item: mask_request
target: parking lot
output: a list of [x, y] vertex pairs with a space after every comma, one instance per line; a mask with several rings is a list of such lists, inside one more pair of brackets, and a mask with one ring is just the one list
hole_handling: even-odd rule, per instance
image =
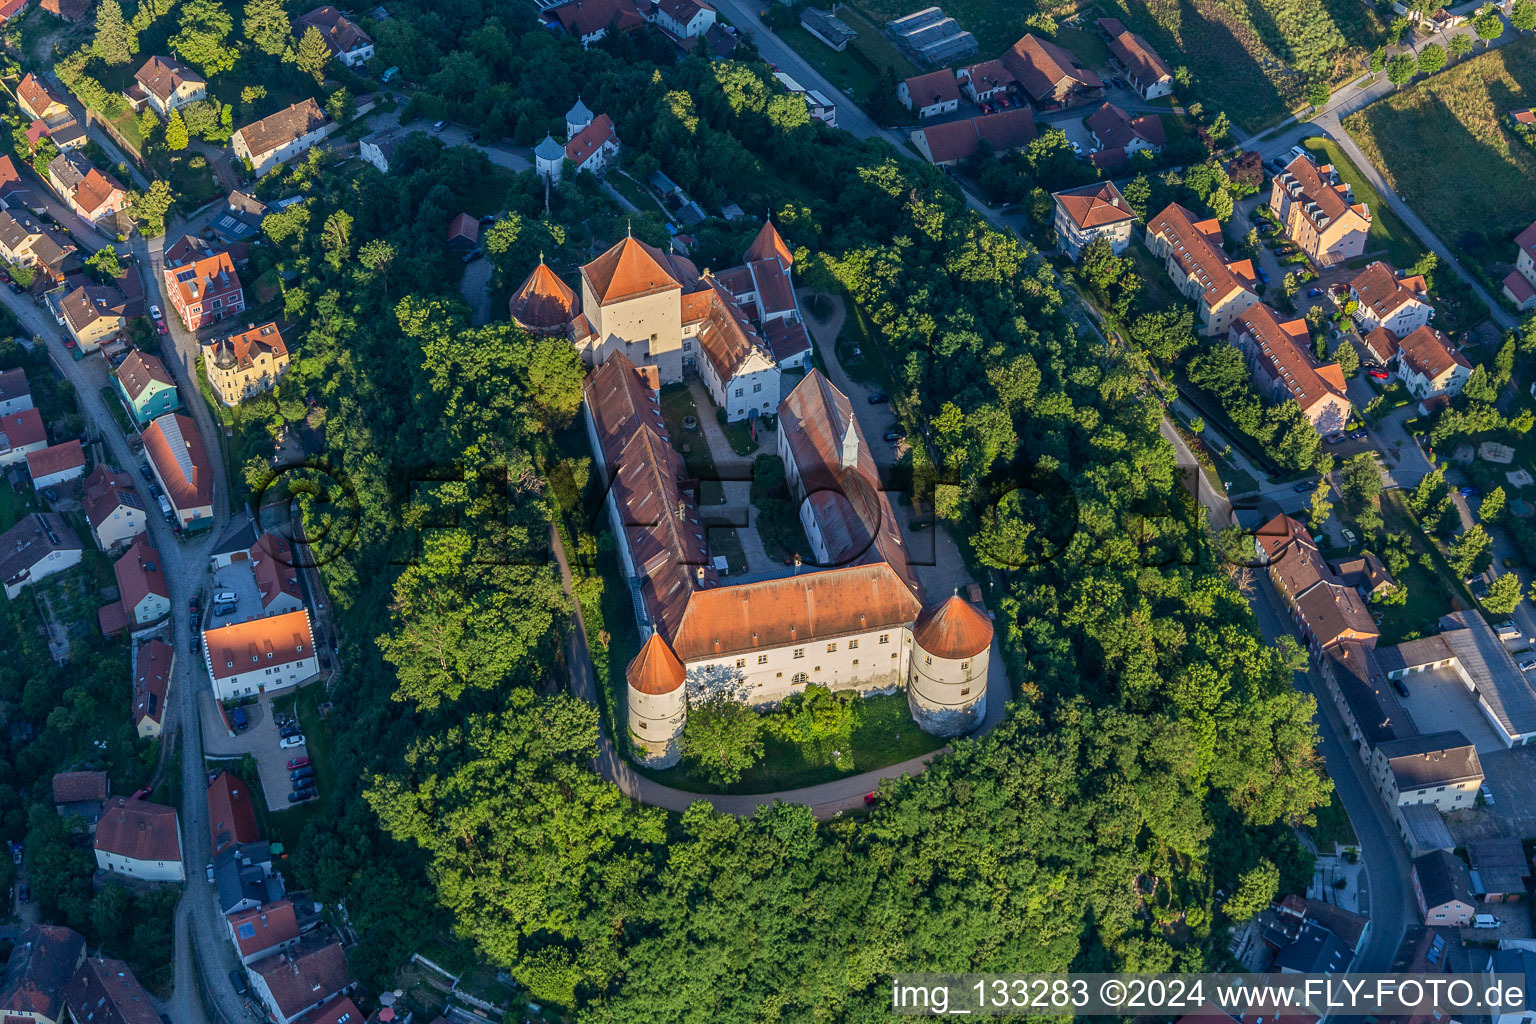
[[1420, 732], [1425, 734], [1458, 729], [1475, 745], [1481, 757], [1506, 750], [1503, 743], [1458, 675], [1450, 669], [1428, 669], [1422, 672], [1410, 673], [1401, 681], [1409, 688], [1409, 696], [1401, 700]]
[[[264, 614], [259, 588], [250, 561], [238, 561], [219, 569], [214, 573], [210, 591], [206, 592], [203, 604], [205, 624], [204, 628], [211, 629], [233, 622], [241, 622], [259, 618]], [[222, 592], [231, 592], [235, 595], [234, 608], [219, 615], [215, 615], [215, 603], [211, 598]]]
[[[249, 755], [256, 761], [269, 810], [282, 811], [292, 807], [287, 798], [292, 790], [288, 760], [309, 755], [305, 746], [285, 749], [280, 746], [279, 728], [274, 717], [274, 697], [263, 694], [257, 702], [241, 708], [249, 722], [248, 728], [232, 735], [222, 718], [211, 690], [205, 689], [199, 695], [205, 750], [210, 759], [237, 758]], [[296, 694], [291, 692], [275, 698], [276, 711], [292, 717]]]
[[1536, 835], [1536, 746], [1528, 745], [1484, 753], [1479, 749], [1487, 786], [1495, 800], [1494, 807], [1483, 809], [1496, 813], [1511, 824], [1513, 835], [1521, 837]]

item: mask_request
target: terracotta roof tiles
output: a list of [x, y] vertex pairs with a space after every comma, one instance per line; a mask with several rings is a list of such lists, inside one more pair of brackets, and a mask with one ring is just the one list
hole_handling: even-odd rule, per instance
[[629, 686], [641, 693], [656, 695], [672, 693], [684, 685], [686, 674], [684, 667], [672, 650], [658, 633], [653, 632], [626, 669], [626, 677]]
[[151, 803], [145, 800], [132, 800], [119, 796], [111, 800], [98, 823], [95, 839], [96, 850], [139, 861], [181, 861], [181, 853], [176, 810], [172, 807]]
[[1136, 219], [1135, 215], [1113, 182], [1104, 181], [1056, 193], [1053, 198], [1079, 228], [1093, 228]]
[[957, 596], [952, 596], [943, 602], [926, 608], [917, 618], [913, 627], [914, 642], [930, 655], [950, 660], [965, 660], [979, 655], [990, 647], [994, 633], [993, 623], [971, 604]]
[[579, 312], [580, 302], [574, 291], [567, 285], [541, 260], [522, 285], [509, 301], [509, 312], [512, 319], [528, 330], [540, 333], [564, 329]]

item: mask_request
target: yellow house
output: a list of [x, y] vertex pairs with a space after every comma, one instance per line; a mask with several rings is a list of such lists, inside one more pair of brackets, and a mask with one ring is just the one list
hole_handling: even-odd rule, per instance
[[1353, 203], [1348, 186], [1340, 183], [1332, 165], [1317, 165], [1306, 154], [1300, 154], [1273, 180], [1269, 206], [1284, 227], [1287, 236], [1321, 268], [1362, 256], [1372, 216], [1366, 203]]
[[205, 341], [202, 346], [204, 371], [213, 389], [225, 405], [234, 406], [248, 396], [271, 390], [291, 362], [288, 350], [274, 321], [258, 326], [252, 326], [242, 333], [219, 339]]

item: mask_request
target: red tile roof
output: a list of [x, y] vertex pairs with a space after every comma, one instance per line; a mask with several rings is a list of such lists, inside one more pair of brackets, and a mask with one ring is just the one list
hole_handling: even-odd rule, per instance
[[993, 59], [976, 64], [960, 70], [966, 71], [974, 91], [978, 93], [989, 93], [1006, 87], [1016, 82], [1015, 76], [1001, 60]]
[[307, 611], [296, 610], [284, 614], [229, 624], [206, 631], [204, 639], [215, 679], [226, 679], [251, 670], [255, 666], [283, 666], [314, 656], [314, 646]]
[[84, 469], [85, 459], [82, 446], [78, 440], [72, 439], [67, 441], [28, 453], [26, 457], [30, 475], [34, 482], [40, 478], [72, 469]]
[[748, 263], [777, 257], [787, 269], [793, 265], [793, 255], [771, 221], [766, 221], [745, 253], [745, 259]]
[[1082, 68], [1071, 52], [1053, 43], [1040, 39], [1032, 34], [1027, 34], [1002, 55], [1001, 60], [1009, 69], [1029, 96], [1037, 101], [1051, 95], [1062, 80], [1069, 79], [1078, 87], [1097, 88], [1104, 84], [1094, 72]]
[[149, 543], [147, 534], [140, 534], [134, 539], [125, 553], [113, 565], [122, 605], [125, 609], [132, 610], [147, 596], [154, 595], [169, 600], [169, 591], [165, 581], [159, 554]]
[[1515, 243], [1518, 248], [1527, 253], [1536, 260], [1536, 222], [1534, 222], [1515, 237]]
[[298, 584], [298, 573], [291, 545], [287, 539], [273, 531], [262, 534], [249, 550], [250, 560], [264, 609], [269, 608], [278, 597], [284, 595], [302, 603], [302, 598]]
[[251, 154], [258, 159], [262, 156], [299, 139], [325, 126], [330, 120], [314, 99], [308, 98], [240, 129], [236, 134], [242, 138]]
[[104, 771], [75, 771], [55, 774], [52, 779], [52, 798], [55, 805], [90, 802], [104, 802], [108, 799], [109, 791], [108, 773]]
[[231, 914], [226, 917], [241, 958], [299, 940], [300, 932], [293, 904], [286, 898]]
[[138, 648], [136, 655], [136, 669], [133, 687], [133, 716], [136, 727], [146, 719], [158, 724], [164, 719], [165, 701], [174, 654], [170, 646], [158, 637]]
[[684, 685], [686, 673], [684, 667], [672, 650], [658, 633], [653, 632], [626, 669], [626, 677], [629, 686], [641, 693], [656, 695], [672, 693]]
[[[355, 23], [343, 15], [334, 6], [326, 5], [308, 12], [295, 20], [297, 24], [306, 27], [313, 26], [320, 32], [330, 49], [336, 53], [346, 53], [372, 42], [371, 38]], [[295, 36], [301, 35], [302, 31], [296, 31]]]
[[[363, 1024], [364, 1016], [348, 996], [342, 995], [304, 1014], [295, 1020], [294, 1024]], [[399, 1017], [390, 1016], [396, 1012], [388, 1007], [379, 1011], [377, 1015], [367, 1018], [369, 1024], [384, 1024]]]
[[209, 816], [209, 828], [212, 852], [215, 856], [231, 846], [260, 841], [261, 835], [257, 824], [250, 786], [237, 776], [222, 770], [207, 787], [206, 798]]
[[90, 219], [98, 219], [107, 207], [112, 206], [120, 207], [126, 196], [126, 190], [112, 178], [93, 167], [85, 177], [76, 187], [74, 193], [74, 201]]
[[565, 146], [566, 157], [579, 168], [599, 149], [609, 142], [617, 143], [615, 128], [609, 115], [605, 113], [597, 116], [593, 121], [574, 136]]
[[1471, 365], [1464, 355], [1457, 351], [1443, 333], [1426, 325], [1411, 332], [1400, 340], [1400, 358], [1408, 363], [1410, 367], [1431, 380], [1436, 379], [1457, 365], [1467, 367]]
[[932, 161], [941, 164], [965, 159], [974, 153], [981, 139], [985, 138], [991, 143], [996, 153], [1021, 148], [1038, 137], [1033, 111], [1026, 106], [975, 118], [931, 126], [922, 130]]
[[184, 84], [206, 84], [206, 79], [187, 66], [167, 57], [151, 56], [135, 74], [135, 80], [146, 93], [154, 96], [163, 103], [167, 103], [177, 88]]
[[153, 381], [169, 387], [175, 387], [175, 381], [161, 360], [154, 354], [135, 348], [114, 371], [114, 375], [120, 382], [131, 401], [136, 401], [144, 391]]
[[74, 1020], [86, 1024], [160, 1024], [160, 1019], [151, 996], [138, 981], [127, 964], [119, 960], [98, 957], [87, 959], [74, 976], [65, 991], [65, 1001]]
[[1166, 134], [1160, 119], [1156, 114], [1144, 115], [1133, 119], [1122, 109], [1112, 103], [1104, 103], [1088, 118], [1087, 126], [1105, 149], [1126, 149], [1138, 138], [1144, 141], [1148, 146], [1160, 148], [1166, 143]]
[[1258, 358], [1268, 364], [1274, 377], [1282, 381], [1304, 411], [1331, 395], [1344, 396], [1343, 378], [1337, 372], [1337, 364], [1330, 364], [1335, 372], [1327, 373], [1312, 357], [1310, 350], [1310, 333], [1304, 320], [1298, 319], [1282, 323], [1269, 305], [1261, 302], [1250, 307], [1238, 316], [1234, 329], [1245, 332], [1253, 338]]
[[478, 240], [479, 221], [474, 217], [466, 213], [461, 213], [452, 219], [448, 227], [447, 238], [450, 242], [457, 240], [466, 240], [472, 244]]
[[907, 87], [913, 109], [917, 111], [930, 106], [950, 103], [958, 103], [960, 96], [957, 79], [951, 70], [942, 69], [906, 79], [903, 84]]
[[183, 414], [167, 414], [155, 419], [142, 433], [145, 453], [154, 465], [171, 501], [177, 510], [187, 512], [211, 505], [213, 496], [213, 470], [204, 450], [194, 422]]
[[555, 331], [566, 327], [579, 312], [580, 302], [574, 292], [541, 260], [509, 302], [509, 313], [512, 319], [527, 330], [538, 332]]
[[34, 407], [0, 417], [0, 452], [8, 451], [28, 445], [46, 441], [46, 430], [39, 411]]
[[546, 11], [544, 17], [555, 20], [568, 34], [581, 38], [609, 28], [619, 31], [631, 31], [642, 26], [646, 21], [633, 0], [570, 0]]
[[254, 367], [254, 358], [264, 353], [278, 360], [288, 355], [286, 345], [275, 322], [268, 322], [243, 332], [203, 343], [209, 351], [206, 358], [211, 358], [216, 366], [222, 369], [234, 368], [249, 369]]
[[42, 117], [50, 106], [55, 105], [67, 106], [50, 85], [33, 74], [28, 72], [17, 86], [17, 97], [31, 115], [35, 117]]
[[249, 969], [262, 977], [278, 1009], [285, 1016], [291, 1016], [348, 988], [353, 984], [349, 976], [344, 953], [339, 942], [332, 942], [321, 946], [297, 949], [259, 960]]
[[1381, 319], [1388, 318], [1404, 305], [1412, 301], [1427, 302], [1427, 282], [1423, 276], [1399, 276], [1391, 266], [1381, 261], [1375, 261], [1349, 282], [1349, 286], [1361, 304], [1367, 306]]
[[23, 929], [15, 937], [9, 960], [0, 976], [0, 1019], [9, 1024], [32, 1024], [39, 1017], [48, 1020], [58, 1020], [64, 1017], [64, 992], [83, 955], [85, 946], [83, 937], [64, 926], [33, 925]]
[[668, 257], [657, 249], [630, 236], [626, 238], [581, 268], [581, 272], [599, 303], [604, 305], [683, 287], [668, 268]]
[[203, 303], [242, 291], [242, 286], [229, 253], [222, 251], [176, 266], [167, 265], [166, 276], [174, 291], [173, 300], [178, 299], [183, 307]]
[[968, 602], [955, 595], [943, 602], [926, 608], [917, 618], [913, 627], [914, 642], [930, 655], [950, 660], [965, 660], [979, 655], [990, 647], [994, 632], [993, 624], [989, 619]]
[[27, 0], [0, 0], [0, 24], [5, 23], [18, 14], [25, 8]]
[[144, 861], [179, 861], [181, 857], [176, 811], [173, 807], [150, 803], [144, 800], [132, 800], [119, 796], [111, 800], [101, 816], [95, 836], [95, 849], [129, 859]]
[[1172, 72], [1168, 65], [1142, 37], [1126, 30], [1125, 26], [1114, 18], [1101, 18], [1098, 23], [1100, 27], [1109, 37], [1109, 48], [1115, 57], [1135, 80], [1146, 87], [1172, 77]]
[[1074, 223], [1081, 228], [1092, 228], [1136, 219], [1135, 215], [1113, 182], [1104, 181], [1057, 193], [1053, 197]]
[[[1333, 183], [1334, 173], [1331, 165], [1316, 165], [1308, 155], [1299, 155], [1286, 167], [1286, 171], [1300, 185], [1300, 198], [1305, 213], [1305, 199], [1315, 203], [1321, 215], [1327, 217], [1331, 223], [1353, 210], [1369, 224], [1370, 216], [1368, 209], [1362, 203], [1351, 206], [1346, 197], [1346, 186]], [[1317, 220], [1312, 214], [1306, 214], [1310, 219]], [[1284, 187], [1278, 181], [1276, 187]]]
[[1176, 203], [1172, 203], [1149, 221], [1147, 234], [1167, 238], [1173, 248], [1170, 255], [1186, 274], [1196, 277], [1208, 304], [1218, 302], [1239, 289], [1253, 290], [1254, 279], [1251, 262], [1246, 260], [1229, 263], [1221, 246], [1220, 223], [1214, 219], [1196, 222], [1189, 211]]

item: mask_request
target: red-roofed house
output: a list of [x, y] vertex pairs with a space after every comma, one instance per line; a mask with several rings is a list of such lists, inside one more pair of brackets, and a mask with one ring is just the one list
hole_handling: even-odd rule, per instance
[[540, 15], [545, 24], [553, 26], [578, 39], [584, 48], [601, 39], [610, 31], [624, 33], [636, 31], [645, 25], [646, 19], [633, 0], [569, 0], [556, 6], [545, 8]]
[[93, 534], [101, 551], [109, 551], [126, 543], [146, 530], [144, 509], [131, 476], [111, 468], [104, 464], [98, 464], [82, 483], [82, 503]]
[[372, 39], [355, 23], [332, 6], [326, 5], [311, 11], [296, 19], [294, 36], [299, 38], [308, 27], [314, 27], [319, 31], [332, 53], [347, 67], [356, 67], [365, 63], [374, 56], [375, 50]]
[[1400, 339], [1396, 371], [1410, 393], [1422, 402], [1441, 395], [1453, 396], [1460, 393], [1472, 370], [1470, 362], [1457, 350], [1443, 333], [1427, 325], [1418, 328]]
[[184, 262], [173, 263], [172, 250], [167, 249], [164, 282], [166, 291], [188, 330], [194, 331], [245, 310], [242, 284], [228, 252], [222, 251], [198, 255], [188, 254]]
[[990, 144], [994, 153], [1002, 153], [1023, 148], [1038, 137], [1033, 111], [1026, 106], [975, 118], [935, 125], [913, 131], [910, 137], [916, 147], [932, 163], [939, 166], [951, 166], [973, 155], [984, 138]]
[[1379, 328], [1385, 328], [1399, 337], [1428, 324], [1435, 313], [1427, 300], [1427, 282], [1422, 275], [1399, 275], [1390, 265], [1376, 260], [1349, 281], [1349, 297], [1357, 303], [1352, 315], [1361, 331], [1368, 334]]
[[161, 734], [167, 694], [175, 657], [174, 651], [168, 643], [156, 637], [134, 649], [133, 715], [136, 731], [141, 738], [154, 738]]
[[22, 12], [26, 6], [27, 0], [0, 0], [0, 24], [5, 24]]
[[1503, 292], [1522, 312], [1536, 307], [1536, 222], [1516, 236], [1517, 255], [1515, 269], [1503, 280]]
[[1250, 307], [1238, 316], [1230, 328], [1230, 342], [1244, 354], [1259, 392], [1272, 401], [1296, 400], [1304, 414], [1322, 436], [1329, 436], [1342, 432], [1349, 420], [1351, 409], [1342, 372], [1336, 364], [1319, 365], [1313, 358], [1310, 349], [1310, 333], [1305, 321], [1299, 319], [1282, 323], [1268, 305], [1261, 302]]
[[1111, 53], [1124, 69], [1130, 85], [1147, 101], [1171, 94], [1175, 78], [1168, 65], [1142, 37], [1128, 31], [1122, 22], [1114, 18], [1100, 18], [1097, 24], [1108, 40]]
[[282, 614], [229, 624], [205, 631], [203, 639], [206, 663], [215, 694], [221, 701], [296, 686], [314, 676], [319, 669], [307, 609]]
[[586, 171], [596, 174], [601, 173], [608, 165], [616, 160], [620, 151], [620, 144], [611, 118], [605, 113], [598, 116], [569, 140], [565, 146], [565, 158], [571, 161], [578, 172]]
[[897, 86], [897, 98], [902, 105], [922, 118], [926, 118], [958, 110], [960, 96], [959, 86], [955, 74], [945, 68], [904, 80]]
[[[349, 996], [342, 995], [302, 1015], [294, 1024], [360, 1024], [363, 1020], [363, 1016]], [[374, 1015], [367, 1018], [367, 1024], [390, 1024], [398, 1019], [396, 1010], [391, 1007], [383, 1007]]]
[[84, 475], [86, 462], [82, 446], [78, 440], [73, 439], [29, 453], [26, 456], [28, 469], [35, 490], [40, 490]]
[[1071, 52], [1055, 44], [1027, 33], [1001, 56], [1001, 61], [1014, 76], [1026, 94], [1040, 109], [1052, 109], [1058, 106], [1071, 106], [1091, 99], [1103, 86], [1102, 80], [1093, 72], [1084, 68]]
[[302, 944], [285, 952], [256, 961], [250, 968], [250, 978], [254, 994], [264, 1005], [275, 1024], [292, 1024], [304, 1014], [351, 990], [357, 984], [350, 979], [343, 950], [339, 942], [313, 945]]
[[1237, 315], [1259, 301], [1255, 288], [1256, 280], [1251, 260], [1229, 261], [1222, 247], [1220, 223], [1214, 219], [1197, 222], [1187, 209], [1173, 202], [1148, 222], [1146, 240], [1153, 255], [1165, 260], [1165, 269], [1177, 288], [1197, 303], [1203, 333], [1210, 336], [1224, 335]]
[[1006, 94], [1010, 86], [1017, 84], [1013, 74], [1002, 61], [994, 59], [966, 67], [956, 69], [955, 74], [963, 92], [975, 103], [989, 102], [1000, 94]]
[[8, 1024], [63, 1024], [69, 1019], [66, 1012], [65, 993], [73, 975], [85, 958], [85, 943], [82, 937], [68, 928], [48, 925], [32, 925], [18, 930], [4, 970], [0, 972], [0, 1020]]
[[464, 251], [474, 248], [478, 241], [479, 220], [467, 213], [462, 213], [451, 219], [447, 232], [447, 241], [450, 248]]
[[142, 433], [145, 453], [154, 475], [171, 505], [177, 521], [182, 528], [212, 525], [213, 471], [193, 421], [183, 414], [167, 414], [156, 419]]
[[232, 846], [256, 842], [261, 839], [249, 786], [243, 780], [227, 771], [220, 771], [208, 785], [206, 795], [209, 817], [209, 828], [212, 854], [216, 856]]
[[691, 39], [704, 34], [716, 23], [716, 10], [702, 0], [659, 0], [655, 8], [655, 23], [665, 32], [679, 40]]
[[1122, 109], [1106, 102], [1087, 119], [1087, 126], [1099, 148], [1089, 159], [1098, 167], [1124, 166], [1135, 153], [1145, 150], [1155, 153], [1160, 152], [1166, 142], [1166, 134], [1159, 115], [1149, 114], [1133, 118]]
[[1083, 246], [1098, 238], [1107, 238], [1116, 254], [1123, 252], [1130, 243], [1136, 216], [1112, 181], [1103, 181], [1053, 194], [1055, 209], [1054, 226], [1065, 252], [1075, 263]]
[[179, 823], [176, 808], [118, 796], [109, 802], [97, 826], [94, 849], [98, 868], [148, 881], [185, 881]]
[[99, 620], [103, 634], [111, 636], [126, 627], [131, 630], [162, 620], [170, 613], [170, 597], [157, 551], [148, 542], [147, 535], [140, 534], [114, 564], [114, 572], [119, 592], [119, 600], [100, 609]]
[[1365, 203], [1354, 203], [1348, 186], [1342, 183], [1331, 165], [1317, 165], [1306, 153], [1295, 157], [1283, 172], [1273, 178], [1269, 206], [1284, 227], [1287, 236], [1319, 266], [1327, 267], [1362, 255], [1371, 222], [1371, 214]]
[[[248, 965], [292, 948], [299, 943], [300, 933], [293, 904], [286, 898], [226, 915], [226, 921], [232, 941], [243, 965]], [[362, 1017], [356, 1017], [353, 1024], [362, 1024]]]
[[11, 465], [25, 461], [30, 453], [38, 452], [47, 447], [46, 430], [39, 411], [34, 408], [27, 408], [6, 414], [0, 419], [0, 466]]

